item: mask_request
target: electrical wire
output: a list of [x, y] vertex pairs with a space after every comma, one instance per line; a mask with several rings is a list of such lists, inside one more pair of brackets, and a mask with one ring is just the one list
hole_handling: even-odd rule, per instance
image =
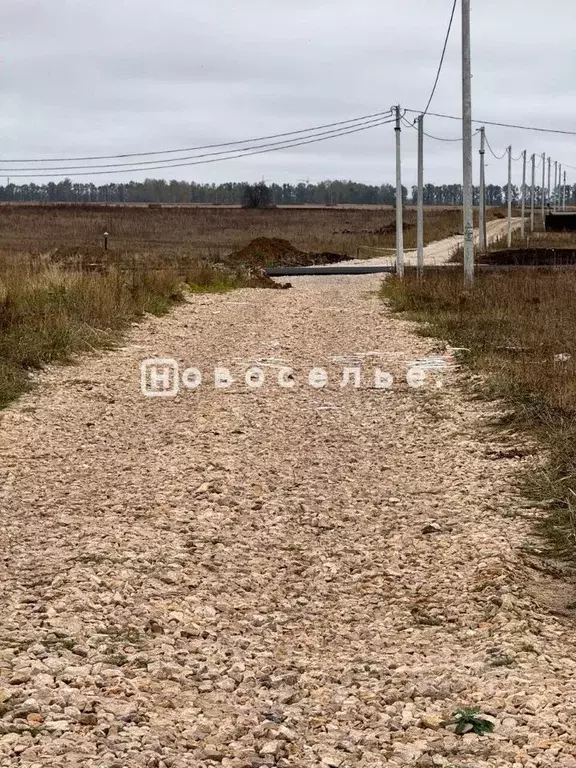
[[[378, 112], [346, 120], [315, 126], [309, 128], [257, 137], [250, 139], [219, 143], [201, 145], [193, 147], [174, 149], [104, 155], [46, 158], [5, 159], [0, 161], [5, 164], [26, 163], [43, 163], [89, 161], [121, 159], [135, 157], [151, 157], [155, 155], [172, 154], [183, 152], [196, 152], [201, 150], [225, 147], [231, 147], [290, 136], [296, 136], [306, 134], [318, 130], [340, 126], [351, 126], [364, 120], [389, 117], [391, 110], [384, 112]], [[539, 127], [473, 119], [473, 122], [493, 126], [561, 135], [576, 136], [576, 131], [543, 128]], [[454, 120], [462, 120], [459, 116], [449, 115], [429, 112], [430, 99], [424, 113], [439, 118]], [[403, 113], [422, 114], [421, 110], [407, 109]], [[430, 138], [447, 141], [452, 140], [425, 134]], [[17, 170], [11, 167], [10, 172]], [[460, 139], [454, 139], [451, 141], [460, 141]], [[151, 162], [161, 162], [159, 159]], [[50, 166], [45, 170], [51, 170]]]
[[[462, 142], [462, 137], [456, 138], [444, 138], [435, 136], [428, 133], [424, 131], [423, 135], [431, 139], [440, 141], [449, 142]], [[404, 118], [402, 118], [405, 125], [415, 130], [418, 130], [416, 126], [412, 123]]]
[[[441, 137], [435, 136], [424, 131], [423, 134], [427, 137], [434, 140], [445, 142], [461, 142], [463, 141], [462, 137], [455, 138], [451, 138]], [[418, 130], [416, 126], [412, 123], [404, 118], [403, 117], [404, 124], [413, 129]], [[475, 136], [481, 131], [478, 130], [472, 135]]]
[[[492, 121], [473, 119], [472, 122], [499, 127], [509, 128], [555, 134], [576, 136], [576, 131], [569, 131], [557, 129], [550, 129], [537, 127], [503, 123]], [[435, 113], [429, 112], [428, 115], [440, 118], [454, 120], [462, 120], [461, 116], [448, 115], [439, 113]], [[421, 114], [421, 110], [418, 110], [406, 108], [405, 112], [416, 114]]]
[[[354, 128], [347, 130], [341, 130], [333, 135], [309, 140], [300, 140], [296, 143], [286, 144], [282, 146], [269, 146], [266, 148], [226, 157], [218, 157], [209, 159], [197, 160], [193, 162], [178, 163], [138, 169], [125, 169], [101, 171], [85, 171], [78, 173], [69, 174], [66, 176], [73, 177], [99, 175], [105, 175], [113, 173], [131, 173], [138, 170], [162, 170], [167, 168], [186, 167], [221, 162], [226, 160], [233, 159], [298, 147], [364, 131], [374, 127], [391, 124], [395, 120], [384, 120], [377, 123], [358, 128]], [[12, 178], [28, 178], [32, 175], [34, 178], [61, 177], [63, 174], [53, 173], [32, 173], [30, 174], [15, 174]]]
[[495, 159], [500, 160], [504, 159], [508, 153], [508, 149], [507, 148], [501, 156], [500, 156], [495, 153], [490, 144], [487, 137], [485, 137], [486, 144], [490, 152]]
[[51, 158], [11, 159], [0, 160], [3, 163], [67, 162], [118, 159], [166, 154], [176, 154], [180, 152], [192, 152], [209, 149], [234, 146], [290, 136], [299, 135], [313, 131], [355, 123], [373, 118], [388, 117], [392, 110], [388, 110], [337, 122], [315, 126], [310, 128], [258, 137], [243, 140], [176, 149], [107, 155]]
[[439, 65], [433, 87], [426, 108], [423, 113], [424, 117], [427, 114], [436, 91], [443, 66], [449, 40], [454, 18], [458, 0], [454, 0], [452, 10], [446, 35]]
[[[0, 173], [7, 173], [11, 175], [16, 172], [47, 171], [92, 170], [104, 168], [113, 169], [129, 167], [135, 170], [139, 170], [138, 166], [148, 166], [169, 163], [173, 163], [235, 153], [243, 153], [252, 150], [281, 145], [300, 140], [301, 139], [285, 139], [281, 141], [251, 146], [241, 149], [232, 149], [163, 160], [141, 161], [135, 162], [92, 165], [54, 166], [46, 168], [27, 167], [19, 168], [0, 168]], [[312, 133], [302, 138], [306, 139], [318, 137], [340, 132], [341, 128], [337, 128], [317, 133]], [[370, 127], [374, 124], [379, 124], [380, 118], [356, 124], [349, 127]], [[168, 165], [165, 167], [177, 167]]]
[[[508, 152], [508, 148], [504, 151], [503, 155], [499, 156], [495, 154], [492, 148], [489, 143], [486, 137], [486, 143], [491, 153], [496, 159], [501, 160], [505, 158]], [[537, 169], [541, 166], [542, 162], [542, 156], [535, 153], [535, 157], [539, 158], [537, 163], [535, 165], [535, 169]], [[523, 160], [524, 152], [523, 152], [517, 157], [512, 156], [512, 160], [516, 162]]]

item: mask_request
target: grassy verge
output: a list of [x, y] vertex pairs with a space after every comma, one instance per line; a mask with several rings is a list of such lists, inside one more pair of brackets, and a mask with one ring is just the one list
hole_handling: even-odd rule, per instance
[[430, 271], [422, 282], [408, 273], [403, 281], [393, 277], [384, 284], [382, 296], [390, 301], [392, 308], [421, 323], [424, 335], [439, 337], [456, 347], [467, 348], [461, 357], [471, 369], [482, 374], [483, 393], [495, 398], [504, 398], [511, 406], [504, 425], [517, 431], [525, 430], [537, 439], [546, 451], [546, 462], [543, 470], [526, 478], [527, 491], [550, 510], [542, 527], [555, 553], [564, 556], [573, 556], [576, 551], [576, 301], [576, 275], [573, 270], [531, 269], [478, 274], [472, 289], [464, 290], [460, 270], [438, 270]]
[[132, 321], [147, 313], [161, 315], [182, 298], [186, 289], [196, 292], [223, 291], [244, 285], [258, 284], [258, 279], [241, 272], [226, 272], [206, 264], [152, 268], [143, 263], [131, 263], [130, 267], [117, 263], [92, 271], [71, 268], [45, 261], [6, 258], [0, 261], [0, 408], [4, 407], [29, 388], [35, 371], [50, 363], [70, 363], [76, 354], [114, 346]]

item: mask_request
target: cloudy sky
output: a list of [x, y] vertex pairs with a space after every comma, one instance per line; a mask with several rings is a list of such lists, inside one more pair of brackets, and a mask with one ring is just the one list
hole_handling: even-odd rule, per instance
[[[386, 110], [393, 104], [422, 110], [431, 91], [453, 0], [211, 0], [2, 0], [0, 9], [1, 65], [0, 149], [2, 160], [115, 154], [195, 146], [296, 130]], [[473, 109], [476, 119], [576, 130], [576, 48], [573, 41], [574, 0], [556, 0], [548, 6], [534, 0], [475, 0], [472, 10]], [[304, 179], [348, 178], [373, 184], [394, 180], [394, 126], [386, 126], [308, 146], [209, 165], [154, 171], [79, 177], [78, 181], [119, 181], [150, 176], [212, 182], [262, 179], [293, 182]], [[487, 137], [499, 153], [511, 142], [515, 151], [547, 152], [560, 161], [576, 166], [576, 139], [507, 129], [490, 128]], [[460, 7], [432, 111], [456, 115], [460, 113]], [[461, 180], [461, 144], [426, 141], [426, 178], [438, 184]], [[415, 131], [404, 131], [405, 184], [415, 182]], [[428, 117], [427, 131], [448, 138], [458, 136], [459, 123]], [[488, 159], [488, 181], [505, 182], [506, 162]], [[37, 176], [20, 179], [0, 161], [0, 182], [43, 181]]]

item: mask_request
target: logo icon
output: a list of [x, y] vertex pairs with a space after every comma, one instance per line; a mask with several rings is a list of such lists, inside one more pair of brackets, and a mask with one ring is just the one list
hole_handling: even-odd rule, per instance
[[174, 397], [178, 394], [180, 381], [178, 363], [174, 359], [164, 358], [150, 358], [143, 361], [140, 366], [141, 382], [141, 391], [144, 396], [149, 397]]

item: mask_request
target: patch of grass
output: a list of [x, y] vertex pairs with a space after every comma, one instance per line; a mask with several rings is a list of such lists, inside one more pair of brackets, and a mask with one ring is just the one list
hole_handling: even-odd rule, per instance
[[475, 392], [507, 403], [507, 414], [500, 421], [513, 440], [520, 433], [528, 434], [544, 448], [547, 459], [539, 470], [530, 472], [525, 478], [522, 490], [547, 508], [539, 526], [550, 544], [550, 552], [560, 556], [573, 556], [576, 549], [576, 304], [576, 274], [575, 270], [542, 268], [497, 272], [478, 272], [473, 288], [464, 288], [460, 270], [444, 269], [430, 270], [420, 282], [410, 271], [403, 281], [393, 276], [384, 283], [382, 296], [389, 300], [393, 309], [420, 323], [423, 335], [439, 337], [453, 346], [467, 348], [458, 358], [475, 373], [483, 374]]
[[31, 385], [31, 373], [52, 362], [69, 363], [75, 354], [113, 346], [130, 322], [146, 313], [162, 314], [183, 295], [180, 277], [173, 271], [149, 272], [143, 270], [129, 276], [113, 268], [106, 274], [83, 272], [73, 272], [56, 266], [6, 265], [0, 264], [0, 407], [5, 406]]
[[198, 285], [194, 283], [188, 283], [187, 287], [191, 293], [225, 293], [230, 291], [234, 289], [234, 286], [223, 282], [221, 283], [217, 283], [213, 285], [208, 286], [204, 285]]
[[503, 654], [504, 655], [499, 655], [490, 660], [489, 664], [493, 667], [515, 666], [515, 659], [509, 655]]
[[474, 733], [480, 735], [493, 732], [494, 728], [494, 724], [480, 715], [480, 708], [476, 707], [470, 708], [462, 707], [453, 714], [453, 719], [449, 724], [456, 726], [455, 733], [461, 735], [467, 732]]
[[151, 265], [149, 260], [115, 259], [98, 265], [98, 269], [88, 269], [86, 265], [56, 264], [49, 260], [37, 260], [29, 256], [8, 257], [0, 255], [0, 408], [4, 407], [32, 386], [34, 373], [50, 363], [71, 363], [76, 355], [111, 348], [119, 341], [131, 322], [147, 314], [162, 315], [183, 298], [188, 286], [195, 292], [229, 290], [242, 285], [266, 285], [265, 279], [240, 269], [233, 271], [225, 268], [190, 262], [183, 266], [174, 261], [159, 267]]
[[[249, 287], [266, 286], [269, 280], [244, 269], [232, 269], [224, 267], [220, 264], [202, 263], [192, 270], [187, 270], [185, 275], [186, 289], [193, 293], [225, 293], [239, 287]], [[268, 284], [273, 287], [271, 280]]]
[[120, 667], [124, 666], [128, 661], [128, 657], [124, 653], [116, 651], [113, 647], [109, 647], [106, 651], [107, 662], [112, 665]]

